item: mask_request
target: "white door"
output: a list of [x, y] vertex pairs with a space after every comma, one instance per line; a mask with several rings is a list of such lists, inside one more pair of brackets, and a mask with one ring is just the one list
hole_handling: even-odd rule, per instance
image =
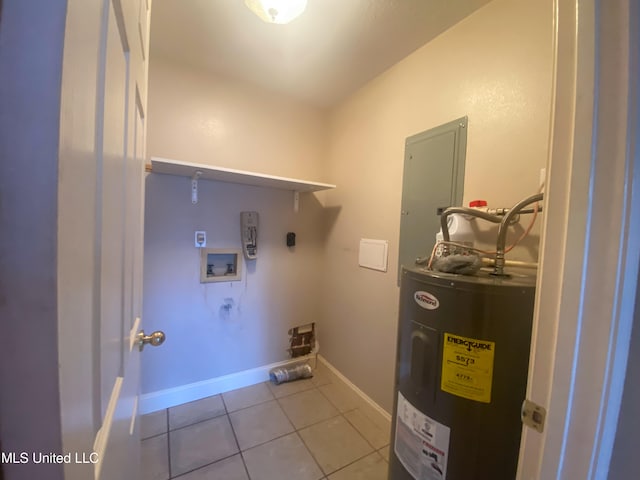
[[65, 480], [96, 478], [110, 480], [139, 478], [140, 441], [137, 414], [141, 352], [138, 346], [138, 333], [142, 328], [142, 255], [146, 81], [146, 50], [150, 2], [146, 0], [70, 0], [68, 4], [64, 54], [61, 103], [58, 263], [59, 267], [59, 341], [63, 450], [80, 456], [80, 460], [65, 465]]

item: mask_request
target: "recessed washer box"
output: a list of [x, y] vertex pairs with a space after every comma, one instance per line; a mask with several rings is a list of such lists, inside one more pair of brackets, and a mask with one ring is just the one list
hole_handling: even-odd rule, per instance
[[201, 283], [240, 281], [242, 277], [242, 252], [238, 249], [201, 248], [200, 284]]

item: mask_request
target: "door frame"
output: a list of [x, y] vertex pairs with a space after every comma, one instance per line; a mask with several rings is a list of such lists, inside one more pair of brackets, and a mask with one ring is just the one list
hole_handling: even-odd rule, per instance
[[628, 0], [601, 0], [554, 0], [554, 69], [553, 106], [541, 255], [527, 398], [547, 408], [546, 428], [542, 434], [528, 428], [524, 430], [518, 475], [518, 479], [606, 479], [617, 428], [636, 298], [640, 245], [640, 162], [637, 140], [639, 122], [638, 93], [638, 7]]

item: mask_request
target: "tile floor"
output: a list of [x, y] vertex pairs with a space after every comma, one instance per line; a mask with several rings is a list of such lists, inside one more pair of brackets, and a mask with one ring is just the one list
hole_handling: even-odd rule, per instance
[[262, 383], [145, 415], [141, 418], [143, 480], [308, 480], [387, 480], [390, 423], [361, 399], [325, 366], [319, 362], [313, 378], [279, 385]]

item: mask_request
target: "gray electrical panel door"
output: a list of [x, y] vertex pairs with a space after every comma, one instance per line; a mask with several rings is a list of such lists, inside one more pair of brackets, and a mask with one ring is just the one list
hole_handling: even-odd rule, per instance
[[461, 205], [463, 196], [464, 170], [466, 148], [467, 116], [407, 138], [405, 144], [399, 251], [398, 274], [398, 283], [402, 266], [413, 267], [417, 257], [429, 256], [435, 243], [435, 236], [440, 227], [440, 218], [437, 214], [437, 208]]

